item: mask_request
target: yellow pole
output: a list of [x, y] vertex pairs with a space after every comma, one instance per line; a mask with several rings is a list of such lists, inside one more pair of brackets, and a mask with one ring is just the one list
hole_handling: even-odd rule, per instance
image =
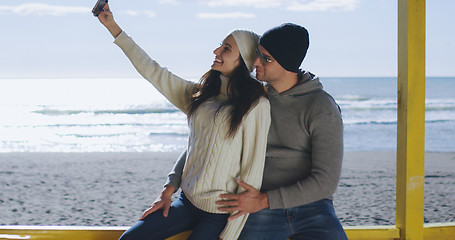
[[400, 239], [419, 240], [423, 239], [424, 182], [425, 106], [425, 0], [398, 0], [398, 105], [397, 110], [398, 114], [397, 127], [397, 164], [396, 225], [400, 230]]

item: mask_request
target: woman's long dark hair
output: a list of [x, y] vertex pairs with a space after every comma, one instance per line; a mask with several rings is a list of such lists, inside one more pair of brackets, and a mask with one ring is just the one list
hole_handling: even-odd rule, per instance
[[[240, 64], [234, 71], [232, 75], [229, 79], [228, 88], [228, 100], [221, 104], [217, 111], [217, 113], [223, 108], [228, 106], [232, 107], [230, 114], [231, 118], [230, 128], [228, 132], [228, 137], [233, 137], [241, 125], [243, 118], [258, 101], [261, 96], [266, 96], [264, 86], [258, 81], [252, 77], [241, 56], [240, 59]], [[220, 93], [221, 84], [220, 71], [210, 70], [200, 78], [200, 87], [197, 92], [193, 95], [193, 100], [189, 107], [189, 116], [194, 113], [199, 106], [205, 101], [216, 96]]]

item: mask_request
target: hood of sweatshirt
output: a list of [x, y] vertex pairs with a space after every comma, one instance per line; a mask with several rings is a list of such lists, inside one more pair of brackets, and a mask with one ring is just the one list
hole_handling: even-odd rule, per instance
[[303, 77], [299, 80], [295, 86], [281, 93], [278, 93], [272, 86], [268, 85], [269, 95], [294, 96], [299, 96], [314, 92], [315, 92], [323, 90], [323, 86], [320, 82], [318, 77], [311, 73], [307, 71], [303, 72]]

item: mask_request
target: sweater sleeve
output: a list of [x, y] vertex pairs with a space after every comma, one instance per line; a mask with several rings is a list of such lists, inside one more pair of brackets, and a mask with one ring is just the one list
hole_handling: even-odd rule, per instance
[[179, 158], [176, 162], [172, 170], [168, 175], [168, 178], [164, 186], [170, 185], [174, 187], [176, 188], [174, 189], [179, 189], [181, 182], [181, 178], [183, 174], [183, 171], [185, 164], [187, 154], [187, 150], [185, 149], [182, 153]]
[[174, 105], [183, 112], [187, 114], [189, 105], [191, 102], [191, 97], [197, 85], [190, 81], [184, 80], [173, 74], [165, 68], [163, 68], [155, 61], [150, 58], [145, 51], [138, 46], [125, 32], [122, 32], [114, 41], [123, 51], [132, 63], [138, 72], [147, 80], [154, 85], [155, 88], [160, 92]]
[[[267, 99], [261, 98], [258, 104], [253, 108], [244, 121], [243, 132], [243, 140], [241, 165], [240, 174], [240, 179], [252, 186], [258, 189], [261, 187], [265, 158], [267, 139], [269, 129], [271, 120], [270, 119], [270, 105]], [[248, 218], [248, 213], [242, 216], [228, 222], [220, 237], [224, 240], [232, 240], [238, 238]], [[240, 187], [239, 187], [236, 193], [240, 193], [246, 190]]]
[[269, 201], [270, 209], [280, 209], [304, 205], [318, 200], [331, 197], [335, 193], [341, 173], [343, 154], [343, 123], [338, 108], [332, 106], [331, 111], [318, 115], [310, 121], [309, 130], [311, 135], [312, 165], [311, 171], [309, 176], [291, 185], [278, 188], [273, 190], [267, 191]]

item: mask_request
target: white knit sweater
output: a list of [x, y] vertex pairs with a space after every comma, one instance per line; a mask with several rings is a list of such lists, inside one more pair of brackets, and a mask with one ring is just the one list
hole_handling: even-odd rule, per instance
[[[189, 117], [189, 129], [188, 152], [181, 184], [182, 190], [193, 205], [202, 210], [212, 213], [222, 213], [217, 208], [216, 201], [220, 200], [219, 195], [225, 193], [238, 193], [244, 191], [236, 184], [236, 179], [241, 179], [258, 189], [261, 187], [267, 138], [270, 122], [270, 106], [268, 100], [262, 97], [256, 105], [244, 116], [243, 121], [236, 134], [233, 138], [228, 138], [227, 133], [230, 126], [230, 107], [225, 107], [216, 114], [217, 110], [221, 103], [227, 100], [227, 84], [229, 79], [222, 76], [221, 94], [201, 104], [195, 112]], [[191, 96], [196, 86], [193, 82], [184, 80], [173, 74], [166, 69], [161, 67], [144, 52], [126, 33], [122, 32], [114, 41], [124, 52], [141, 75], [155, 86], [169, 101], [186, 114], [191, 101]], [[249, 215], [245, 215], [229, 222], [220, 236], [223, 240], [237, 239]]]

